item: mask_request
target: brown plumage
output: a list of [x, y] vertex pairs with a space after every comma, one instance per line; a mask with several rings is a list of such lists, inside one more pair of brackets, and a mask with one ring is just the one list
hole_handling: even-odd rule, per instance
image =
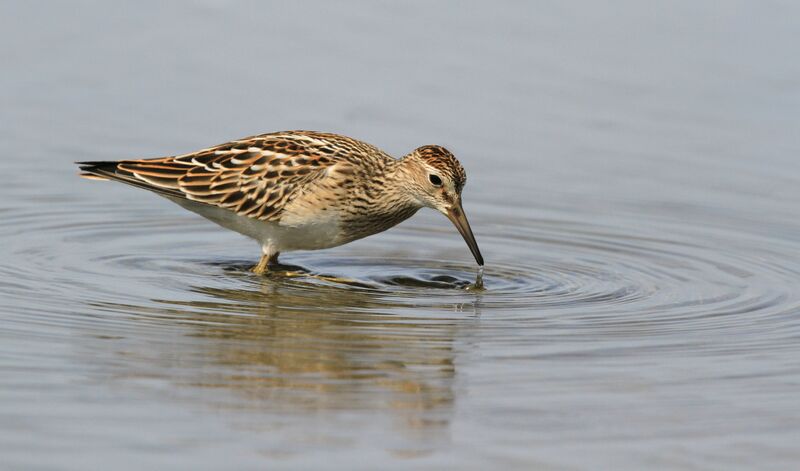
[[[387, 229], [406, 219], [423, 206], [433, 207], [453, 218], [448, 212], [460, 212], [460, 194], [466, 180], [464, 169], [450, 152], [439, 146], [423, 146], [399, 161], [372, 145], [341, 135], [308, 131], [290, 131], [253, 136], [183, 155], [151, 159], [78, 163], [85, 177], [115, 180], [155, 192], [226, 227], [254, 238], [261, 243], [264, 256], [257, 270], [264, 271], [268, 262], [275, 262], [279, 251], [325, 248], [343, 244]], [[481, 265], [481, 258], [464, 216], [462, 224], [455, 222]]]

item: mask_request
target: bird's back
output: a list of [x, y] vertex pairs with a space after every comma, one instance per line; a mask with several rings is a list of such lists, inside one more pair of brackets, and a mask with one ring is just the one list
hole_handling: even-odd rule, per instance
[[174, 199], [184, 199], [229, 210], [239, 215], [265, 221], [280, 221], [291, 203], [320, 180], [341, 172], [343, 185], [348, 183], [348, 177], [378, 171], [393, 159], [376, 147], [358, 140], [334, 134], [309, 131], [288, 131], [248, 137], [187, 154], [153, 159], [89, 162], [79, 162], [83, 176], [116, 180], [155, 192]]

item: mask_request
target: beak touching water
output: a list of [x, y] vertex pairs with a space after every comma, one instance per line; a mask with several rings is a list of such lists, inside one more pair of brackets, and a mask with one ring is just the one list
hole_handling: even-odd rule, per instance
[[459, 201], [448, 209], [446, 214], [456, 227], [464, 239], [479, 266], [484, 266], [484, 261], [477, 244], [468, 221], [464, 212], [460, 201]]

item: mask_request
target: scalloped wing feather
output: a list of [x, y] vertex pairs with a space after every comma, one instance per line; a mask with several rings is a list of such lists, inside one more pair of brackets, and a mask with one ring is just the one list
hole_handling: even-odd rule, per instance
[[374, 146], [349, 138], [332, 134], [303, 131], [268, 134], [238, 140], [196, 152], [172, 157], [111, 162], [105, 164], [114, 164], [113, 169], [98, 170], [100, 163], [87, 162], [82, 165], [82, 170], [99, 177], [115, 179], [173, 197], [183, 198], [228, 209], [238, 214], [266, 221], [278, 220], [287, 205], [311, 183], [325, 177], [334, 165], [346, 163], [352, 155], [389, 157]]

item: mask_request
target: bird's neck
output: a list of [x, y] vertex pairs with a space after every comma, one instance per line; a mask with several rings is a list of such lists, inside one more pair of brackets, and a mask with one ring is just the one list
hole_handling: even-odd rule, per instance
[[411, 211], [415, 212], [423, 206], [414, 195], [413, 187], [410, 184], [411, 173], [408, 164], [404, 159], [399, 160], [394, 160], [385, 168], [382, 180], [382, 184], [378, 185], [377, 190], [381, 193], [381, 197], [374, 199], [381, 207], [381, 212], [387, 213], [396, 212], [407, 213]]
[[393, 195], [392, 200], [399, 206], [406, 208], [412, 207], [416, 210], [421, 209], [425, 205], [415, 196], [418, 192], [414, 176], [417, 164], [414, 160], [413, 155], [408, 155], [399, 160], [393, 160], [392, 164], [387, 168], [385, 190]]
[[417, 212], [422, 206], [407, 186], [407, 171], [402, 166], [400, 161], [396, 161], [384, 168], [382, 175], [366, 179], [369, 183], [363, 187], [357, 188], [351, 195], [347, 204], [343, 209], [342, 215], [347, 221], [348, 239], [352, 240], [383, 231], [407, 219]]

